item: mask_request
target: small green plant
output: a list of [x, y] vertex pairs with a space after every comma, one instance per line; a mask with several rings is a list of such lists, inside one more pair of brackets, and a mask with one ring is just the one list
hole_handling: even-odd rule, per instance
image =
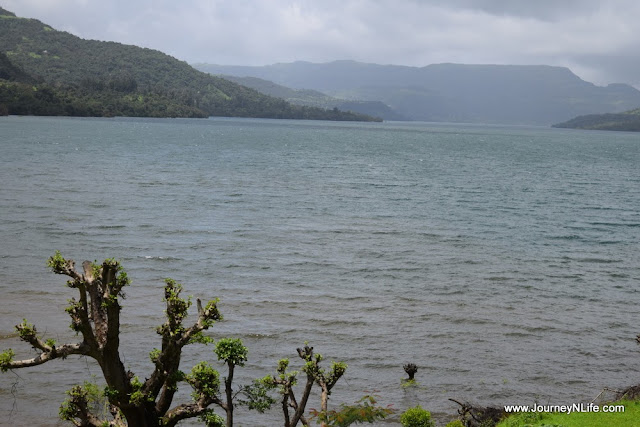
[[447, 423], [445, 427], [465, 427], [461, 420], [457, 419]]
[[401, 383], [401, 387], [404, 389], [405, 388], [417, 387], [419, 385], [417, 381], [415, 379], [411, 380], [406, 379], [402, 379]]
[[514, 414], [505, 418], [501, 423], [502, 426], [507, 427], [514, 427], [530, 425], [538, 422], [542, 420], [542, 414], [538, 413], [529, 413], [525, 412], [525, 413]]
[[347, 427], [352, 424], [369, 423], [384, 419], [395, 412], [391, 404], [384, 407], [377, 405], [377, 395], [368, 394], [359, 399], [355, 404], [351, 405], [341, 404], [339, 410], [333, 410], [325, 412], [320, 412], [316, 410], [311, 411], [312, 418], [317, 418], [319, 423], [323, 423], [329, 426], [340, 427]]
[[412, 408], [407, 409], [401, 416], [400, 420], [403, 427], [434, 427], [435, 425], [431, 419], [431, 415], [429, 411], [425, 410], [419, 405]]
[[418, 370], [417, 365], [413, 363], [410, 363], [403, 365], [403, 368], [407, 374], [409, 378], [403, 378], [401, 382], [403, 388], [417, 386], [418, 384], [414, 377]]
[[207, 410], [204, 414], [199, 417], [200, 420], [204, 422], [206, 427], [225, 427], [225, 420], [220, 416], [216, 414], [211, 410]]

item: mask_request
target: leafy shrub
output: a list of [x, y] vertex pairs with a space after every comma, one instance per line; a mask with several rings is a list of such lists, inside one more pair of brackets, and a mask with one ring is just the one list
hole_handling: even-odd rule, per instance
[[435, 425], [431, 419], [431, 415], [429, 411], [425, 410], [419, 405], [415, 407], [407, 409], [401, 416], [400, 420], [403, 427], [434, 427]]

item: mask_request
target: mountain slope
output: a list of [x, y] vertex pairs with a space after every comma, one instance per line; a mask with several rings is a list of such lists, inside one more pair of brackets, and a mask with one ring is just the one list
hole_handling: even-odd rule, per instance
[[369, 120], [373, 118], [358, 115], [290, 105], [282, 100], [264, 95], [254, 90], [196, 70], [187, 64], [159, 51], [117, 43], [82, 39], [65, 32], [58, 31], [34, 19], [19, 18], [4, 9], [0, 9], [0, 46], [12, 64], [40, 82], [57, 87], [61, 86], [73, 97], [82, 98], [83, 102], [98, 101], [96, 105], [105, 107], [104, 102], [124, 103], [125, 110], [136, 107], [136, 103], [142, 104], [151, 97], [160, 109], [155, 115], [201, 115], [348, 120]]
[[25, 83], [34, 83], [35, 81], [31, 76], [26, 73], [20, 68], [14, 65], [4, 53], [0, 52], [0, 80], [6, 80]]
[[340, 98], [382, 101], [400, 113], [415, 120], [548, 125], [580, 115], [601, 112], [620, 112], [640, 106], [640, 92], [631, 86], [620, 84], [599, 87], [582, 80], [566, 68], [546, 66], [435, 64], [420, 68], [414, 67], [357, 63], [353, 61], [336, 61], [323, 64], [299, 62], [258, 67], [246, 67], [199, 64], [194, 67], [211, 73], [258, 77], [294, 88], [309, 88]]
[[255, 77], [242, 77], [227, 75], [222, 75], [220, 77], [254, 89], [264, 94], [285, 100], [293, 104], [310, 106], [328, 109], [338, 108], [343, 111], [351, 111], [359, 113], [382, 118], [385, 120], [406, 120], [406, 118], [395, 111], [385, 104], [379, 101], [369, 101], [347, 100], [332, 97], [315, 90], [305, 89], [294, 89], [279, 85], [273, 82]]

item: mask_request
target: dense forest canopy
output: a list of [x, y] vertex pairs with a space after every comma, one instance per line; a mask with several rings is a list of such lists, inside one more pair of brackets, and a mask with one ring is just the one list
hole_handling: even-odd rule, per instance
[[[264, 95], [250, 88], [196, 70], [186, 63], [155, 50], [117, 43], [82, 39], [66, 32], [56, 30], [37, 20], [17, 17], [12, 13], [0, 8], [0, 45], [2, 49], [0, 63], [0, 102], [10, 114], [36, 114], [96, 116], [108, 115], [175, 117], [195, 117], [218, 116], [342, 120], [373, 120], [372, 117], [354, 113], [292, 105], [280, 99]], [[48, 94], [42, 97], [43, 90]]]

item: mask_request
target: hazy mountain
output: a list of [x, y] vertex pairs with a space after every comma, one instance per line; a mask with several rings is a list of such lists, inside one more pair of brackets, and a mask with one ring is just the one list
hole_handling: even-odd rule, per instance
[[301, 62], [257, 67], [196, 64], [196, 68], [210, 73], [258, 77], [289, 87], [313, 89], [338, 98], [381, 101], [401, 114], [414, 120], [548, 125], [580, 115], [605, 112], [620, 112], [640, 106], [640, 91], [628, 85], [616, 84], [600, 87], [580, 79], [567, 68], [542, 66], [435, 64], [420, 68], [403, 66], [368, 64], [351, 61], [336, 61], [320, 64]]
[[407, 118], [401, 115], [387, 105], [380, 101], [369, 101], [347, 100], [335, 98], [315, 90], [307, 89], [294, 89], [277, 84], [273, 82], [255, 77], [242, 77], [227, 75], [220, 75], [224, 78], [242, 85], [256, 90], [264, 94], [283, 99], [293, 104], [310, 106], [328, 109], [338, 108], [343, 111], [351, 111], [376, 117], [380, 117], [386, 120], [407, 120]]
[[[294, 105], [224, 79], [198, 71], [186, 63], [158, 51], [120, 43], [81, 39], [69, 33], [56, 30], [38, 20], [21, 18], [10, 12], [0, 8], [0, 50], [4, 55], [0, 60], [6, 83], [0, 85], [0, 105], [11, 114], [165, 116], [194, 117], [221, 116], [321, 119], [336, 120], [372, 120], [373, 118], [351, 113]], [[19, 80], [30, 75], [38, 84], [37, 91]]]

